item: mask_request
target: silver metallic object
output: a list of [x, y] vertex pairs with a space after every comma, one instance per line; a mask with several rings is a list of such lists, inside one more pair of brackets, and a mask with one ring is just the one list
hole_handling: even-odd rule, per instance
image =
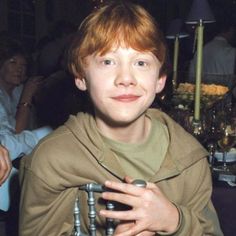
[[[94, 183], [89, 183], [79, 187], [80, 190], [83, 190], [87, 192], [88, 197], [87, 202], [89, 209], [88, 218], [89, 216], [89, 229], [90, 233], [89, 235], [81, 233], [80, 222], [80, 209], [79, 200], [77, 197], [76, 200], [74, 210], [74, 229], [73, 236], [96, 236], [96, 212], [95, 199], [94, 192], [101, 193], [105, 191], [110, 191], [103, 185], [102, 185]], [[106, 220], [106, 236], [112, 236], [115, 230], [114, 219], [108, 218]], [[133, 184], [140, 187], [146, 187], [146, 182], [143, 180], [139, 179], [132, 181], [132, 185]], [[106, 209], [109, 210], [114, 210], [115, 207], [113, 202], [109, 201], [107, 201], [106, 205]]]
[[147, 184], [144, 180], [138, 179], [135, 180], [131, 183], [136, 186], [145, 188]]

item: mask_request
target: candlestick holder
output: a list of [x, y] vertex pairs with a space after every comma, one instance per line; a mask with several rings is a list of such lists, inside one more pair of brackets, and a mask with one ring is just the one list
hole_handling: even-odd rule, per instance
[[193, 119], [191, 123], [192, 127], [192, 132], [193, 136], [195, 136], [199, 141], [203, 142], [205, 140], [203, 140], [205, 132], [204, 125], [202, 121], [201, 120], [197, 120]]
[[209, 5], [207, 1], [208, 0], [194, 0], [188, 17], [186, 21], [187, 24], [197, 24], [196, 32], [197, 36], [197, 59], [196, 70], [195, 91], [195, 98], [194, 115], [194, 119], [196, 120], [200, 120], [200, 108], [201, 88], [202, 66], [202, 61], [203, 41], [203, 37], [204, 23], [211, 23], [215, 21], [214, 17], [212, 13]]
[[183, 20], [179, 18], [175, 18], [177, 19], [172, 20], [169, 26], [166, 34], [166, 38], [172, 40], [174, 40], [174, 44], [173, 63], [173, 71], [172, 82], [173, 90], [175, 91], [177, 87], [177, 76], [178, 66], [179, 48], [179, 40], [181, 39], [190, 36], [184, 30], [183, 24]]

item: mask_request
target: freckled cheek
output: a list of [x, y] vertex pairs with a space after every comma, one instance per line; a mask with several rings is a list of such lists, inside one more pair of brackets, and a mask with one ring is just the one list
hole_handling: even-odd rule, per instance
[[106, 91], [106, 87], [102, 80], [99, 80], [98, 78], [98, 80], [92, 83], [89, 83], [88, 87], [87, 85], [88, 91], [90, 95], [93, 100], [100, 100], [104, 95], [104, 91]]
[[155, 87], [157, 83], [158, 79], [157, 75], [153, 74], [149, 75], [151, 74], [142, 74], [144, 75], [139, 75], [139, 78], [138, 76], [140, 83], [141, 83], [146, 87]]
[[150, 83], [146, 83], [144, 86], [144, 90], [145, 90], [147, 95], [150, 97], [155, 97], [157, 93], [157, 84], [156, 82], [152, 82]]
[[159, 78], [159, 71], [157, 70], [151, 69], [153, 70], [140, 70], [135, 72], [135, 75], [140, 77], [144, 77], [150, 80], [155, 80]]
[[87, 83], [89, 90], [94, 91], [100, 91], [100, 93], [104, 93], [102, 92], [108, 90], [112, 88], [114, 84], [114, 75], [113, 77], [111, 73], [100, 73], [98, 71], [96, 75], [94, 75], [88, 79]]

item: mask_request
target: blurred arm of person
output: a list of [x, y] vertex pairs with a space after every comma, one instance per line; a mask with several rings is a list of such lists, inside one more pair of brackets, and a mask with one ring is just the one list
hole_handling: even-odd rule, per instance
[[[13, 118], [9, 116], [4, 105], [0, 102], [0, 136], [1, 144], [5, 147], [7, 147], [11, 161], [23, 154], [29, 154], [36, 145], [40, 139], [48, 134], [53, 130], [49, 127], [43, 127], [33, 130], [23, 130], [22, 132], [18, 133], [15, 132], [15, 128], [14, 123], [12, 120]], [[1, 95], [0, 97], [0, 101], [1, 101]]]
[[12, 166], [9, 156], [9, 154], [6, 148], [1, 145], [0, 146], [0, 187], [3, 184], [9, 175], [11, 170]]
[[28, 124], [30, 115], [30, 111], [32, 107], [32, 100], [36, 92], [38, 91], [42, 84], [43, 78], [42, 76], [34, 76], [36, 77], [29, 78], [25, 84], [17, 107], [16, 116], [16, 118], [15, 133], [19, 133], [26, 129]]

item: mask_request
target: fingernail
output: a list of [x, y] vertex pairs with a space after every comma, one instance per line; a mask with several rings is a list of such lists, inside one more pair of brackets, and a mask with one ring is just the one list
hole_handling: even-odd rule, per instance
[[100, 215], [104, 215], [104, 211], [102, 209], [99, 213]]
[[111, 183], [111, 181], [107, 180], [105, 181], [105, 185], [110, 185]]

